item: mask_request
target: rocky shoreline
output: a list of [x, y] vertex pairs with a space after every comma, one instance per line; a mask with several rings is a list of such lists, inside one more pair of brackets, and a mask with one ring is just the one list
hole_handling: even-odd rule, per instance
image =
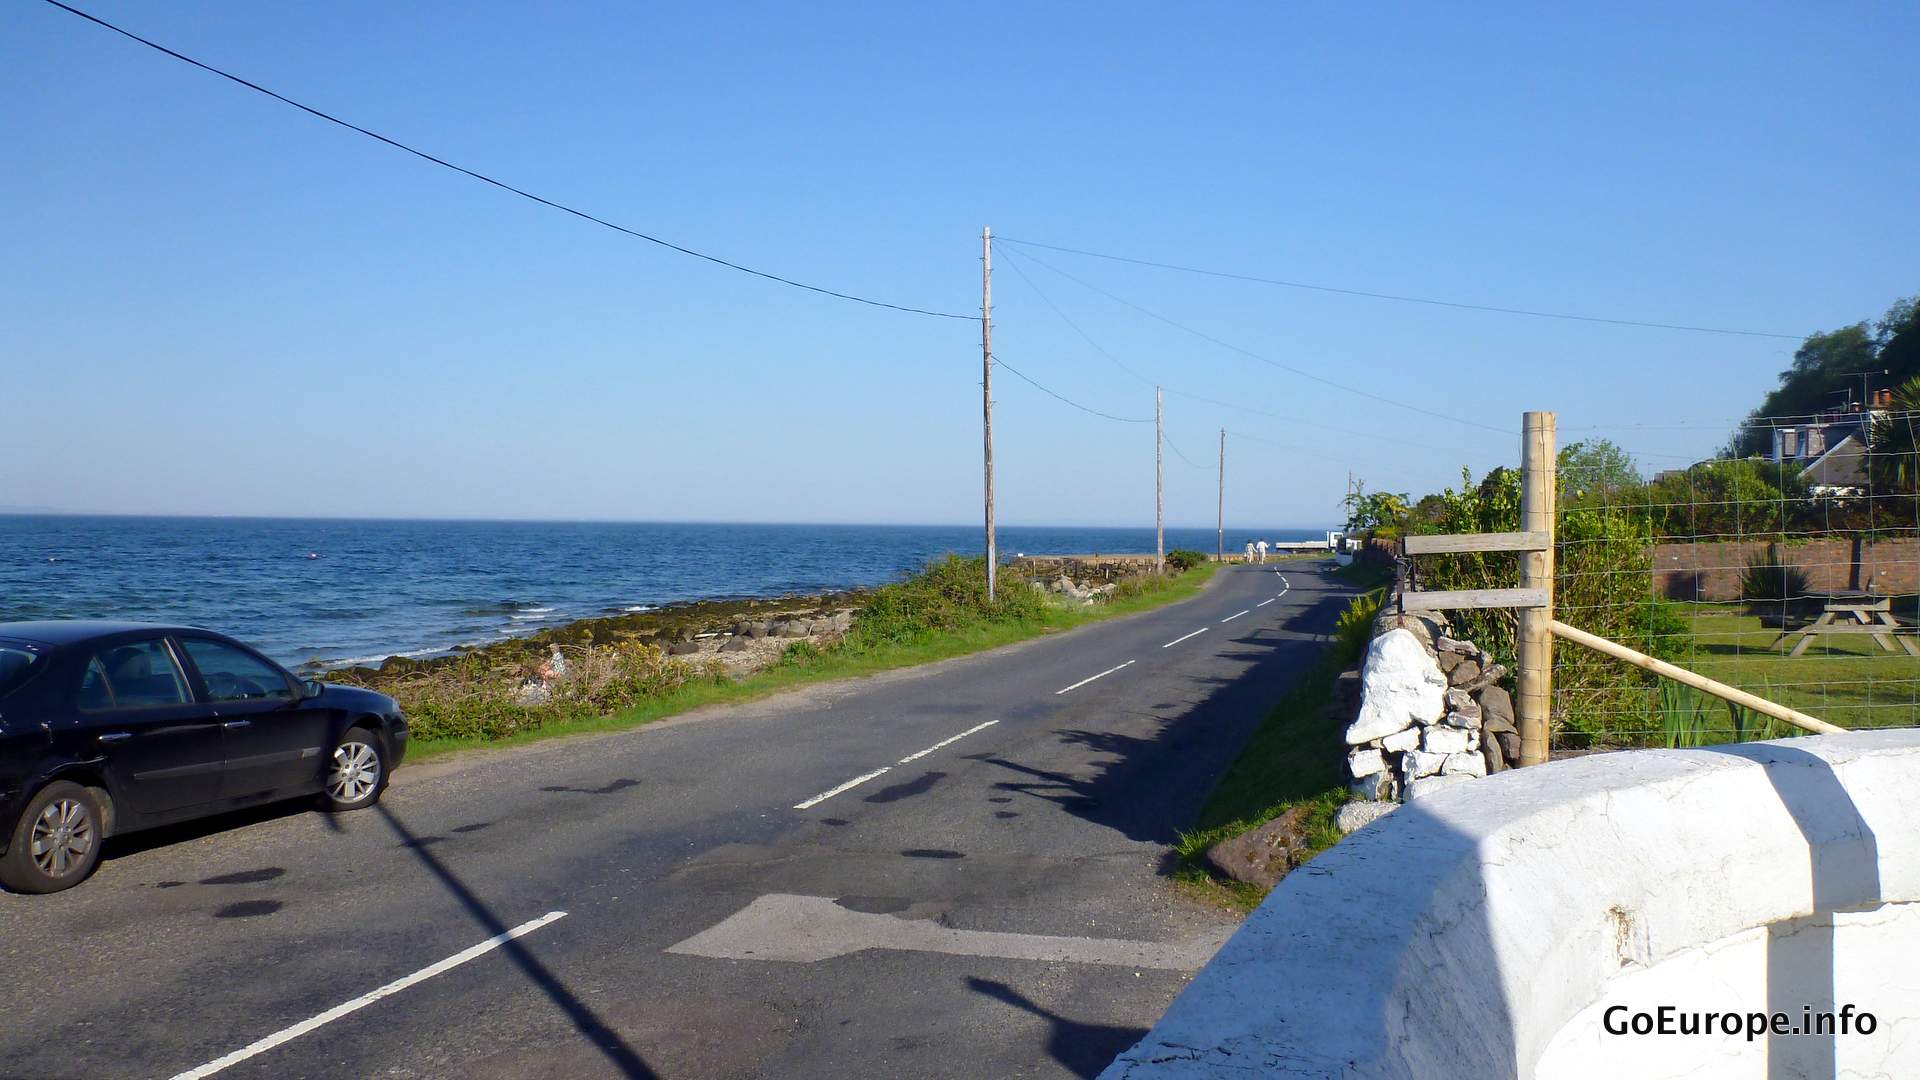
[[[855, 614], [875, 592], [874, 587], [772, 597], [740, 597], [676, 602], [647, 610], [585, 618], [480, 645], [455, 647], [440, 655], [425, 657], [390, 656], [379, 662], [312, 670], [316, 675], [367, 684], [472, 663], [477, 656], [498, 664], [537, 666], [558, 647], [564, 652], [625, 643], [651, 644], [670, 657], [719, 664], [736, 677], [770, 665], [796, 640], [824, 647], [850, 631]], [[1005, 570], [1064, 602], [1089, 607], [1113, 592], [1117, 582], [1152, 565], [1152, 556], [1024, 556], [1009, 561]]]
[[360, 680], [369, 675], [399, 676], [469, 663], [475, 655], [505, 663], [536, 663], [558, 647], [564, 650], [631, 642], [654, 645], [669, 655], [695, 658], [708, 653], [730, 668], [760, 666], [794, 640], [842, 634], [851, 626], [853, 612], [865, 603], [873, 590], [864, 589], [814, 594], [790, 594], [778, 597], [715, 599], [679, 602], [644, 611], [585, 618], [477, 646], [459, 646], [442, 655], [418, 658], [393, 655], [376, 664], [351, 665], [324, 671], [320, 675]]

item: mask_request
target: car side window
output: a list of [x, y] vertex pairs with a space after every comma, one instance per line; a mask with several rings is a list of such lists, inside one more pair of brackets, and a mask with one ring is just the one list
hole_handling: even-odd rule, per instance
[[80, 702], [83, 708], [137, 708], [184, 704], [190, 700], [184, 676], [162, 640], [152, 639], [104, 649], [91, 660], [83, 684]]
[[221, 642], [204, 639], [187, 638], [182, 641], [183, 647], [202, 676], [210, 698], [215, 701], [230, 701], [292, 698], [292, 692], [281, 672], [260, 657]]
[[77, 699], [78, 707], [83, 710], [96, 711], [114, 708], [115, 703], [103, 663], [97, 655], [89, 661]]

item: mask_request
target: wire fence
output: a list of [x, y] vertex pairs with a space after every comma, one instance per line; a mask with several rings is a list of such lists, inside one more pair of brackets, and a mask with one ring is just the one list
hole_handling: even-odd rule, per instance
[[[1915, 437], [1920, 415], [1878, 399], [1869, 406], [1804, 417], [1756, 417], [1739, 426], [1728, 448], [1742, 455], [1687, 463], [1642, 453], [1591, 428], [1560, 448], [1557, 481], [1555, 619], [1848, 729], [1920, 725], [1920, 461]], [[1559, 750], [1603, 746], [1688, 746], [1799, 734], [1790, 726], [1562, 641], [1555, 648], [1552, 737]], [[1518, 471], [1498, 468], [1483, 478], [1417, 502], [1405, 527], [1414, 532], [1499, 531], [1516, 527], [1520, 486]], [[1518, 573], [1517, 555], [1490, 553], [1416, 558], [1415, 575], [1422, 588], [1495, 588], [1512, 585]], [[1459, 631], [1504, 656], [1512, 656], [1513, 611], [1458, 612]]]

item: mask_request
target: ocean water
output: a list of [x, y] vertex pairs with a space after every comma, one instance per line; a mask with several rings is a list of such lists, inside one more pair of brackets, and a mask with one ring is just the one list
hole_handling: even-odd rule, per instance
[[[431, 655], [563, 622], [695, 599], [773, 596], [882, 584], [948, 552], [976, 554], [984, 547], [979, 527], [328, 520], [0, 515], [0, 621], [57, 618], [119, 618], [187, 623], [232, 633], [291, 667], [371, 662], [392, 655]], [[1151, 553], [1152, 529], [1008, 527], [998, 531], [1002, 554]], [[1324, 531], [1228, 529], [1227, 550], [1239, 550], [1250, 540], [1323, 539]], [[1167, 546], [1214, 550], [1212, 529], [1167, 529]]]

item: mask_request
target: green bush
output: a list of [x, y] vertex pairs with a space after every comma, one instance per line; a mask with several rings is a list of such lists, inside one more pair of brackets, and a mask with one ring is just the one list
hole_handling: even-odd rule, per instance
[[[1654, 596], [1649, 546], [1656, 536], [1650, 515], [1630, 506], [1600, 504], [1561, 506], [1556, 525], [1554, 601], [1556, 619], [1592, 633], [1644, 649], [1661, 658], [1675, 658], [1689, 633], [1685, 622], [1672, 607]], [[1582, 742], [1616, 743], [1644, 738], [1655, 677], [1583, 648], [1564, 646], [1555, 649], [1553, 726], [1556, 736], [1574, 735]], [[1520, 524], [1520, 473], [1499, 467], [1475, 484], [1464, 471], [1462, 489], [1443, 491], [1418, 529], [1425, 533], [1475, 533], [1516, 531]], [[1417, 587], [1432, 590], [1511, 588], [1519, 582], [1519, 556], [1513, 553], [1475, 553], [1421, 557], [1416, 560]], [[1489, 609], [1449, 613], [1456, 634], [1473, 641], [1512, 669], [1514, 665], [1517, 610]]]
[[1037, 621], [1045, 617], [1048, 605], [1043, 593], [1008, 573], [998, 575], [996, 595], [988, 600], [984, 557], [964, 558], [951, 554], [929, 563], [921, 573], [878, 589], [857, 615], [847, 644], [854, 649], [886, 643], [903, 644], [922, 640], [933, 634], [954, 631], [985, 623]]
[[1806, 596], [1810, 588], [1808, 576], [1798, 567], [1781, 563], [1776, 552], [1770, 550], [1765, 554], [1750, 559], [1740, 577], [1742, 597], [1756, 613], [1762, 606], [1777, 607]]
[[1204, 553], [1193, 549], [1176, 549], [1166, 554], [1165, 558], [1166, 564], [1179, 572], [1183, 573], [1209, 561], [1210, 557]]
[[1364, 653], [1371, 639], [1374, 623], [1384, 603], [1388, 590], [1383, 588], [1367, 592], [1355, 597], [1337, 618], [1334, 637], [1337, 653], [1343, 664], [1352, 662]]

